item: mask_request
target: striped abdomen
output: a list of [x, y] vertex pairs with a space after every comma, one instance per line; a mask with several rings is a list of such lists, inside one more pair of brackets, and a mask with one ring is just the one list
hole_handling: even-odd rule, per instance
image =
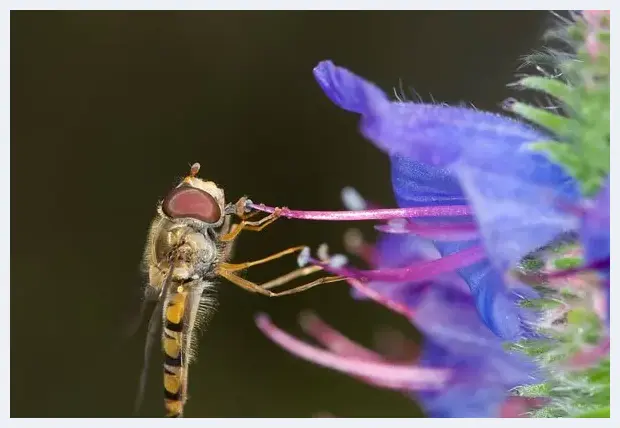
[[164, 386], [166, 417], [182, 417], [186, 399], [188, 358], [188, 322], [185, 315], [188, 308], [188, 297], [189, 291], [182, 286], [170, 290], [164, 309], [164, 326], [162, 336], [162, 345], [165, 357], [164, 366]]

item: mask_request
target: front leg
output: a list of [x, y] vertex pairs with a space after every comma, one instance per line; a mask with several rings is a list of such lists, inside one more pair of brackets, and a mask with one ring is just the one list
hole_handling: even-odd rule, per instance
[[230, 232], [220, 236], [220, 241], [225, 242], [233, 241], [242, 230], [257, 231], [257, 232], [262, 230], [269, 225], [279, 218], [281, 209], [277, 208], [274, 213], [270, 214], [263, 218], [257, 221], [251, 221], [243, 220], [241, 223], [235, 224]]

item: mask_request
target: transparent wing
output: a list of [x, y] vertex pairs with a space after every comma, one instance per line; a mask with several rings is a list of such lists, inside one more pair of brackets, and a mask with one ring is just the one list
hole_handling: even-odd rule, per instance
[[[148, 328], [145, 344], [142, 370], [140, 376], [139, 384], [134, 407], [134, 415], [137, 415], [143, 401], [151, 356], [153, 350], [154, 344], [160, 342], [160, 337], [159, 333], [162, 325], [164, 299], [160, 298], [150, 318]], [[172, 283], [172, 268], [164, 280], [162, 297], [166, 295]], [[149, 300], [153, 298], [153, 295], [149, 295], [147, 291], [143, 303], [140, 315], [141, 320], [144, 315], [145, 309], [148, 304]], [[147, 286], [147, 290], [153, 288]]]
[[132, 318], [128, 325], [125, 329], [123, 337], [126, 339], [133, 337], [141, 327], [148, 309], [153, 303], [158, 302], [159, 298], [159, 293], [153, 287], [147, 286], [145, 290], [143, 298], [141, 302], [140, 310], [138, 314], [132, 317]]
[[159, 341], [159, 333], [161, 326], [163, 304], [163, 300], [158, 302], [152, 314], [149, 322], [147, 335], [145, 344], [142, 370], [140, 376], [139, 384], [135, 402], [134, 405], [134, 415], [137, 415], [143, 401], [151, 356], [154, 344]]

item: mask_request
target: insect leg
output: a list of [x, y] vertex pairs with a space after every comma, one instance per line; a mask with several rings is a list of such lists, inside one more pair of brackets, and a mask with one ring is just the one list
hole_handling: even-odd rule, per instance
[[256, 231], [260, 231], [272, 223], [279, 218], [280, 213], [281, 209], [276, 209], [274, 212], [261, 219], [257, 221], [248, 221], [244, 220], [240, 223], [236, 224], [230, 232], [225, 234], [220, 237], [220, 240], [224, 242], [232, 241], [243, 230]]
[[229, 203], [225, 208], [225, 214], [234, 214], [242, 220], [247, 220], [250, 218], [254, 217], [263, 211], [255, 210], [251, 212], [246, 212], [248, 199], [247, 197], [242, 197], [235, 203]]
[[262, 212], [257, 210], [249, 213], [238, 214], [239, 217], [243, 220], [249, 220], [249, 219], [254, 217]]
[[222, 263], [221, 266], [228, 271], [233, 272], [246, 269], [250, 267], [268, 262], [282, 257], [286, 255], [291, 254], [303, 250], [306, 246], [299, 246], [295, 247], [292, 247], [269, 256], [261, 259], [248, 262], [240, 263], [236, 264], [226, 263]]
[[261, 287], [265, 289], [269, 289], [281, 286], [297, 278], [309, 275], [322, 270], [322, 267], [313, 265], [311, 266], [302, 267], [262, 284], [261, 283]]
[[[217, 270], [218, 275], [228, 280], [236, 285], [249, 291], [265, 295], [271, 297], [278, 297], [286, 295], [295, 294], [307, 290], [316, 286], [344, 280], [346, 277], [338, 276], [329, 276], [323, 277], [309, 283], [284, 291], [275, 293], [263, 287], [263, 285], [259, 285], [250, 281], [240, 277], [234, 273], [221, 268]], [[282, 285], [290, 279], [299, 277], [304, 275], [301, 273], [295, 273], [294, 275], [288, 274], [265, 283], [271, 287], [269, 288]], [[286, 276], [285, 280], [281, 279]]]

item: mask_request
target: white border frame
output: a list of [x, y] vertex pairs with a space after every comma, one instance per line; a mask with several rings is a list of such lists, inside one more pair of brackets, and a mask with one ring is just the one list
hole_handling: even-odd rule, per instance
[[[516, 2], [477, 0], [462, 2], [452, 0], [418, 1], [384, 0], [299, 0], [292, 2], [273, 0], [245, 0], [213, 1], [181, 0], [177, 1], [113, 0], [78, 1], [74, 0], [54, 1], [32, 0], [28, 1], [9, 1], [1, 19], [3, 34], [0, 44], [4, 61], [1, 73], [3, 104], [1, 128], [3, 135], [0, 156], [4, 208], [0, 211], [4, 225], [10, 224], [10, 66], [10, 10], [76, 10], [138, 10], [142, 9], [161, 10], [246, 10], [250, 9], [283, 10], [440, 10], [550, 10], [611, 9], [611, 1], [557, 1], [523, 0]], [[53, 427], [108, 427], [112, 424], [117, 427], [133, 426], [164, 427], [172, 423], [176, 426], [215, 427], [236, 427], [249, 424], [256, 428], [302, 428], [319, 426], [376, 428], [377, 423], [383, 426], [410, 428], [417, 423], [425, 427], [468, 426], [483, 427], [554, 426], [565, 428], [587, 425], [591, 427], [619, 425], [620, 417], [620, 392], [612, 381], [612, 419], [606, 419], [379, 419], [351, 419], [319, 418], [295, 419], [183, 419], [172, 422], [162, 419], [11, 419], [8, 426], [33, 428], [43, 425]], [[0, 357], [5, 373], [0, 390], [0, 397], [7, 417], [10, 413], [10, 354], [6, 344], [10, 344], [9, 329], [5, 328], [2, 332], [2, 343], [6, 345]], [[1, 272], [5, 289], [4, 296], [10, 296], [9, 281], [10, 240], [5, 238], [2, 242], [2, 259]], [[620, 214], [617, 195], [612, 192], [611, 201], [612, 225], [612, 248], [618, 242], [614, 239], [617, 229], [614, 224], [616, 216], [612, 213]], [[614, 341], [611, 345], [612, 359], [612, 379], [619, 379], [617, 367], [618, 354]], [[2, 300], [5, 327], [10, 324], [10, 299], [6, 298]], [[611, 141], [611, 160], [620, 159], [619, 141]], [[611, 112], [613, 118], [617, 103], [617, 90], [612, 80]], [[619, 331], [620, 317], [611, 316], [611, 331]], [[611, 306], [617, 308], [620, 292], [611, 291]], [[619, 45], [619, 40], [612, 34], [612, 53]], [[616, 122], [611, 120], [611, 136], [616, 136]], [[617, 271], [611, 268], [612, 283], [616, 284]], [[20, 165], [18, 169], [29, 174], [28, 165]], [[612, 172], [612, 189], [619, 185]], [[619, 69], [615, 64], [616, 55], [612, 54], [612, 69]], [[10, 231], [5, 227], [5, 236], [10, 237]]]

